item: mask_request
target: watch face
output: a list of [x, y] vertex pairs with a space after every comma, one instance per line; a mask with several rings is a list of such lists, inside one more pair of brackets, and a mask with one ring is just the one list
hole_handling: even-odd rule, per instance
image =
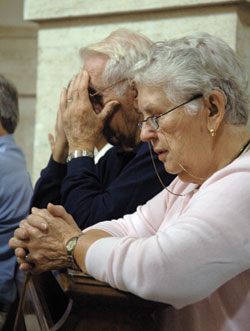
[[67, 243], [66, 248], [68, 252], [71, 252], [73, 250], [76, 244], [77, 238], [73, 238]]

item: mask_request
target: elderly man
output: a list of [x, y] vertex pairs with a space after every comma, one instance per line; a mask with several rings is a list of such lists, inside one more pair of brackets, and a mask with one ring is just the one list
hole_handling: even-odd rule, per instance
[[8, 247], [8, 242], [19, 223], [28, 213], [30, 200], [32, 195], [32, 188], [30, 178], [27, 172], [26, 167], [25, 158], [21, 149], [17, 146], [13, 134], [19, 121], [18, 102], [18, 97], [16, 89], [6, 78], [0, 75], [0, 331], [7, 313], [16, 296], [16, 283], [15, 279], [16, 273], [16, 259], [14, 255], [13, 250]]
[[[83, 95], [72, 95], [72, 91], [79, 75], [72, 79], [70, 87], [62, 92], [56, 127], [56, 140], [50, 139], [52, 147], [52, 156], [47, 167], [41, 172], [41, 176], [36, 185], [32, 202], [32, 206], [46, 208], [48, 203], [62, 204], [73, 217], [82, 229], [88, 226], [104, 220], [116, 218], [135, 211], [137, 206], [144, 203], [158, 193], [163, 188], [156, 176], [152, 163], [147, 144], [140, 142], [138, 123], [140, 116], [137, 111], [137, 92], [131, 80], [134, 69], [142, 59], [146, 58], [152, 42], [143, 35], [124, 29], [119, 29], [102, 41], [88, 47], [81, 49], [80, 53], [84, 63], [84, 68], [88, 73], [88, 90], [90, 102], [83, 104]], [[95, 166], [93, 155], [94, 148], [103, 135], [114, 147], [110, 149]], [[154, 154], [156, 165], [164, 183], [168, 185], [175, 176], [166, 173], [162, 165]]]

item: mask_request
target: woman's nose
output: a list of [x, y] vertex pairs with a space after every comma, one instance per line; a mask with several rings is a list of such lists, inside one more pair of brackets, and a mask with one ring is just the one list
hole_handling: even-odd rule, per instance
[[146, 142], [151, 141], [149, 140], [155, 139], [157, 135], [156, 130], [154, 130], [144, 123], [144, 124], [141, 129], [140, 136], [141, 141]]

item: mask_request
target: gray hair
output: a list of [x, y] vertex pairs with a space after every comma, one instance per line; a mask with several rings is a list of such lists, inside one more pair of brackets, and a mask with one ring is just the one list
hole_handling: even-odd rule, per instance
[[92, 45], [80, 49], [80, 55], [83, 60], [84, 61], [94, 53], [99, 53], [107, 55], [109, 58], [105, 67], [102, 78], [105, 85], [110, 86], [114, 84], [118, 84], [114, 87], [114, 91], [121, 96], [125, 94], [130, 79], [133, 79], [135, 67], [137, 69], [139, 64], [143, 59], [147, 58], [152, 44], [151, 40], [142, 34], [133, 31], [128, 29], [118, 29], [110, 34], [108, 37], [101, 41]]
[[9, 133], [13, 133], [15, 130], [19, 120], [18, 96], [18, 94], [17, 90], [13, 84], [8, 80], [4, 77], [0, 75], [0, 118], [3, 128]]
[[[246, 124], [248, 119], [248, 112], [249, 96], [247, 91], [248, 87], [248, 75], [245, 68], [232, 49], [222, 40], [206, 33], [200, 33], [193, 36], [188, 36], [179, 39], [159, 42], [155, 43], [152, 47], [150, 59], [144, 62], [144, 67], [136, 75], [135, 79], [137, 83], [150, 86], [158, 86], [163, 88], [169, 100], [174, 103], [181, 102], [187, 100], [193, 96], [200, 93], [204, 95], [215, 89], [220, 89], [224, 93], [226, 101], [226, 107], [225, 122], [233, 124]], [[199, 99], [185, 106], [187, 111], [194, 113], [198, 111], [200, 101]]]

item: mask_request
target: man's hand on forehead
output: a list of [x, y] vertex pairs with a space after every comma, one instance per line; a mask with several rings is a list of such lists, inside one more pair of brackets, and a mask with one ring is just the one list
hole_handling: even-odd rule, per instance
[[[114, 100], [108, 102], [102, 107], [98, 105], [99, 99], [91, 100], [96, 103], [93, 108], [89, 95], [89, 75], [87, 71], [82, 68], [79, 73], [73, 79], [68, 89], [63, 89], [61, 96], [60, 105], [64, 129], [69, 145], [69, 153], [75, 150], [86, 150], [90, 152], [93, 152], [96, 142], [102, 131], [106, 121], [117, 108], [119, 102]], [[94, 97], [98, 96], [97, 92]]]

